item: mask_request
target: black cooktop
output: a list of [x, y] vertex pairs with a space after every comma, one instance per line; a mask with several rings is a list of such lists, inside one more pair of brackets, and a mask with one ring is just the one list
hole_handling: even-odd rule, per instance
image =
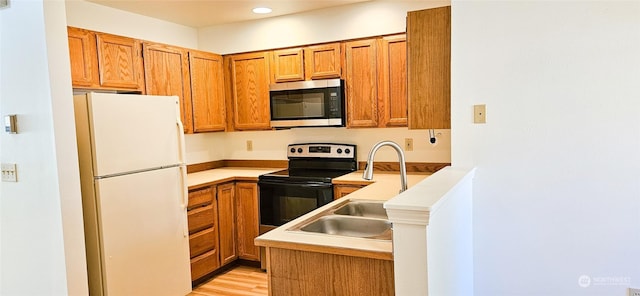
[[353, 172], [349, 170], [301, 170], [303, 169], [295, 170], [291, 170], [287, 169], [280, 171], [276, 172], [259, 176], [259, 180], [285, 181], [285, 180], [294, 182], [297, 181], [303, 182], [307, 181], [311, 181], [327, 183], [331, 183], [331, 179]]

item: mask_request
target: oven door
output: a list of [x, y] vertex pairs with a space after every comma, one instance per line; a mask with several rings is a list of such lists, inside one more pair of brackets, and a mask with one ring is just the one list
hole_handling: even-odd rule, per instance
[[268, 226], [280, 226], [332, 201], [333, 201], [333, 189], [332, 184], [320, 182], [294, 182], [287, 180], [261, 180], [258, 182], [260, 193], [260, 220], [261, 228]]

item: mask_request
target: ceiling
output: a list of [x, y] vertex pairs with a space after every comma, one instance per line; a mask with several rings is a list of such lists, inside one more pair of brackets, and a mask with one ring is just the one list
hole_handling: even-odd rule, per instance
[[[196, 28], [271, 17], [308, 11], [360, 2], [373, 1], [371, 0], [86, 0], [94, 3], [159, 19]], [[251, 9], [264, 5], [273, 9], [272, 13], [264, 15], [254, 14]]]

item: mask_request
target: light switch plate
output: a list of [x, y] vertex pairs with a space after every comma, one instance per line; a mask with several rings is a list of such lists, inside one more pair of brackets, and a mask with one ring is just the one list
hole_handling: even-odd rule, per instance
[[6, 164], [4, 163], [0, 165], [2, 178], [2, 182], [17, 182], [17, 177], [16, 164]]
[[474, 105], [474, 123], [486, 123], [486, 105], [482, 104], [483, 105]]

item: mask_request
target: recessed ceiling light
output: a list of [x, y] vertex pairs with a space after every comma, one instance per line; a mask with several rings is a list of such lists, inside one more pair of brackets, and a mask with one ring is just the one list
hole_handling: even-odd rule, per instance
[[252, 11], [257, 14], [264, 14], [271, 13], [272, 11], [272, 9], [267, 7], [257, 7], [252, 10]]

